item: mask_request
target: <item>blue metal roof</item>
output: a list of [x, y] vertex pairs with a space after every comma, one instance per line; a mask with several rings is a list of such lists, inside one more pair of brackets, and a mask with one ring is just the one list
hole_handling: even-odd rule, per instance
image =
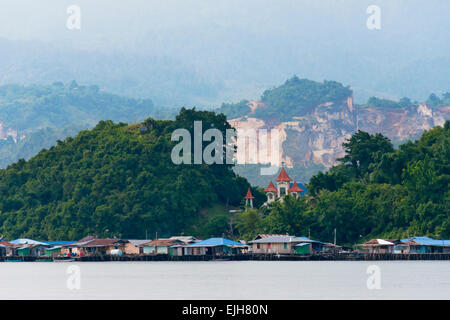
[[413, 241], [421, 245], [450, 245], [450, 240], [440, 240], [434, 239], [427, 237], [411, 237], [413, 238], [409, 238], [400, 240], [402, 242], [408, 242]]
[[296, 245], [295, 246], [295, 247], [299, 247], [309, 245], [311, 244], [308, 242], [303, 242], [305, 243], [300, 243]]
[[37, 244], [45, 245], [46, 243], [39, 241], [34, 240], [25, 238], [19, 238], [21, 239], [17, 239], [10, 241], [9, 242], [15, 245], [29, 244], [34, 245], [39, 245]]
[[42, 242], [47, 244], [50, 245], [67, 245], [75, 243], [77, 241], [42, 241]]
[[199, 242], [188, 245], [189, 246], [196, 246], [194, 247], [203, 246], [205, 247], [210, 246], [227, 246], [232, 245], [230, 246], [237, 245], [242, 245], [244, 244], [235, 241], [224, 238], [210, 238]]
[[[294, 237], [297, 239], [305, 241], [309, 241], [313, 242], [315, 240], [312, 240], [306, 237]], [[316, 242], [318, 242], [317, 240]]]
[[35, 244], [48, 245], [67, 245], [75, 243], [77, 241], [38, 241], [31, 239], [23, 238], [19, 238], [21, 239], [17, 239], [10, 241], [9, 242], [16, 245], [26, 244], [37, 245]]
[[272, 235], [256, 240], [251, 241], [248, 243], [283, 243], [298, 242], [319, 243], [323, 244], [323, 242], [312, 240], [306, 237], [300, 237], [285, 235]]
[[297, 184], [298, 184], [300, 188], [304, 190], [305, 191], [300, 193], [302, 196], [306, 193], [308, 193], [308, 190], [304, 184], [297, 182]]

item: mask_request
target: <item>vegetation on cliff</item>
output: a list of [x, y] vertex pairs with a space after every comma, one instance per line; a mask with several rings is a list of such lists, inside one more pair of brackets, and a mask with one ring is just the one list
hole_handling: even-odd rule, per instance
[[223, 103], [220, 108], [215, 112], [220, 113], [222, 113], [226, 115], [228, 119], [233, 119], [242, 117], [249, 114], [251, 111], [250, 107], [248, 105], [249, 101], [247, 100], [241, 100], [240, 102], [236, 103]]
[[[353, 94], [349, 86], [344, 86], [340, 83], [335, 81], [324, 81], [323, 83], [305, 79], [299, 79], [296, 75], [281, 85], [265, 91], [260, 100], [264, 105], [257, 108], [252, 116], [263, 119], [272, 118], [278, 119], [284, 121], [290, 119], [294, 116], [301, 116], [310, 111], [318, 105], [325, 103], [341, 102]], [[244, 100], [235, 104], [224, 104], [217, 111], [226, 114], [229, 119], [237, 118], [249, 114], [251, 110], [247, 105], [248, 100]]]
[[261, 100], [267, 107], [258, 108], [255, 112], [255, 116], [263, 118], [272, 117], [280, 117], [283, 119], [289, 119], [295, 116], [301, 116], [310, 111], [315, 107], [320, 104], [331, 102], [341, 102], [353, 94], [349, 86], [344, 87], [341, 83], [334, 81], [325, 81], [322, 83], [306, 79], [299, 79], [296, 75], [282, 85], [266, 91], [262, 95]]

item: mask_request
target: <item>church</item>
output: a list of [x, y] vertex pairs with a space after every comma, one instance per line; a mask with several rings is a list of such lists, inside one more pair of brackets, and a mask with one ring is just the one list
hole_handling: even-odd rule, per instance
[[276, 188], [274, 184], [271, 180], [268, 186], [264, 191], [267, 196], [267, 200], [266, 204], [269, 204], [275, 201], [282, 199], [286, 195], [291, 195], [296, 198], [302, 195], [306, 192], [303, 186], [301, 188], [295, 180], [292, 184], [292, 179], [288, 175], [283, 165], [278, 176], [275, 180], [277, 184]]
[[[295, 198], [304, 195], [307, 191], [305, 187], [301, 183], [300, 185], [294, 180], [293, 184], [291, 179], [288, 175], [283, 165], [278, 176], [275, 180], [278, 186], [275, 186], [271, 180], [267, 188], [263, 189], [267, 196], [267, 200], [263, 205], [267, 205], [275, 201], [281, 200], [286, 195], [291, 195]], [[249, 188], [245, 197], [244, 198], [246, 207], [253, 208], [253, 199], [255, 199], [251, 192], [250, 188]]]

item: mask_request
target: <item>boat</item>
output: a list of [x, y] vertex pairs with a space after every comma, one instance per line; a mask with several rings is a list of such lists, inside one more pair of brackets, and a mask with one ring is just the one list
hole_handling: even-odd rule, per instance
[[77, 260], [74, 258], [55, 258], [54, 257], [53, 262], [73, 262]]
[[212, 261], [220, 261], [218, 262], [227, 261], [231, 261], [231, 259], [229, 258], [218, 258], [220, 259], [215, 259]]

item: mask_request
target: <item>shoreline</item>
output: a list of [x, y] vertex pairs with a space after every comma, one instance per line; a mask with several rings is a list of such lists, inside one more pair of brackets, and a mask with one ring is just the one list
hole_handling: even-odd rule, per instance
[[325, 255], [288, 255], [266, 254], [250, 254], [223, 256], [212, 256], [208, 255], [194, 256], [171, 256], [166, 254], [154, 255], [128, 255], [116, 256], [112, 255], [94, 256], [72, 257], [56, 257], [38, 256], [40, 257], [25, 256], [0, 257], [0, 262], [119, 262], [134, 261], [138, 262], [161, 261], [183, 261], [187, 262], [192, 261], [278, 261], [422, 261], [443, 261], [450, 260], [450, 253], [416, 253], [412, 254], [347, 254]]

